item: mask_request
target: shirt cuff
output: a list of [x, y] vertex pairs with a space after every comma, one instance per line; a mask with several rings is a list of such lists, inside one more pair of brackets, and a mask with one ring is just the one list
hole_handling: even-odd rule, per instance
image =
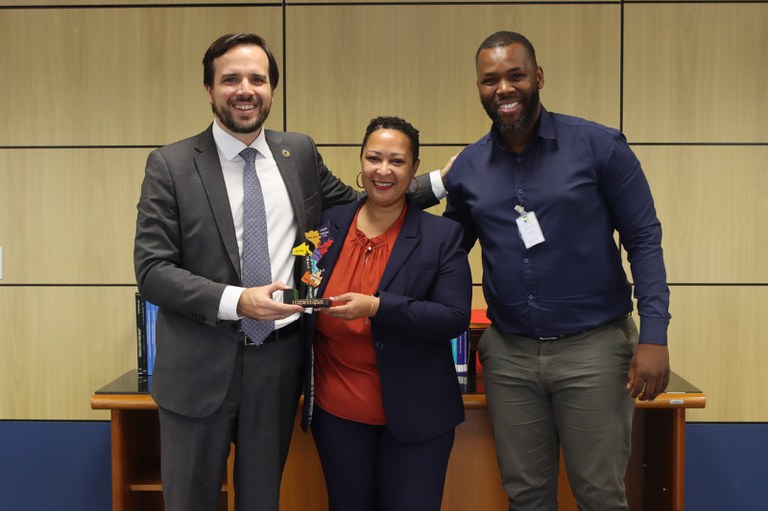
[[652, 344], [667, 345], [667, 331], [669, 320], [663, 318], [649, 317], [640, 317], [639, 344]]
[[447, 194], [444, 186], [442, 178], [440, 174], [440, 170], [435, 170], [430, 172], [429, 176], [433, 193], [438, 201], [446, 197]]
[[242, 318], [237, 313], [237, 307], [240, 297], [245, 290], [244, 288], [233, 286], [226, 286], [220, 300], [219, 308], [217, 316], [218, 320], [238, 320]]

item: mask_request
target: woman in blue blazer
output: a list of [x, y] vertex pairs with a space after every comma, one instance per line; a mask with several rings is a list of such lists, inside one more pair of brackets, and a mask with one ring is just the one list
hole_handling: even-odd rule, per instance
[[455, 222], [423, 212], [407, 203], [406, 193], [418, 168], [418, 130], [397, 117], [381, 117], [371, 120], [362, 143], [360, 180], [368, 196], [362, 202], [326, 211], [321, 242], [323, 255], [313, 273], [321, 278], [317, 295], [330, 298], [332, 306], [309, 315], [307, 334], [313, 350], [313, 372], [305, 401], [327, 485], [330, 511], [440, 511], [446, 471], [456, 425], [464, 420], [464, 409], [449, 340], [468, 329], [471, 304], [471, 279], [466, 254], [461, 247], [461, 227]]

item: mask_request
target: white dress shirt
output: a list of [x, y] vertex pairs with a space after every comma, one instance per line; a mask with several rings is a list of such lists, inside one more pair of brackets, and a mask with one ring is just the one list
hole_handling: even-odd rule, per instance
[[[268, 241], [272, 275], [272, 282], [279, 280], [290, 286], [293, 284], [293, 271], [295, 259], [291, 252], [297, 233], [297, 223], [288, 193], [279, 170], [266, 141], [263, 129], [255, 141], [248, 146], [225, 131], [214, 121], [212, 130], [219, 157], [229, 199], [241, 261], [243, 246], [243, 175], [245, 162], [239, 153], [247, 147], [255, 148], [258, 152], [255, 162], [256, 170], [263, 192], [267, 221]], [[221, 320], [236, 320], [242, 318], [237, 313], [237, 305], [244, 288], [236, 286], [227, 286], [221, 298], [217, 317]], [[275, 322], [276, 329], [297, 320], [299, 313]], [[273, 297], [278, 300], [282, 300], [282, 292], [277, 292]]]

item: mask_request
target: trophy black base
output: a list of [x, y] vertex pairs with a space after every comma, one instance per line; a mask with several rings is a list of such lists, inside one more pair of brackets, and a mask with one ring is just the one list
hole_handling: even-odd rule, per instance
[[286, 291], [284, 294], [283, 302], [287, 304], [299, 305], [303, 307], [314, 308], [329, 307], [331, 306], [330, 299], [326, 298], [299, 298], [294, 296], [290, 291]]

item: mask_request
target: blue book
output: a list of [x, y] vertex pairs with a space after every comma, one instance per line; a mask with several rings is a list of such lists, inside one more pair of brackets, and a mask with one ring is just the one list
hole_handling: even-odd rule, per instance
[[468, 334], [465, 332], [456, 337], [451, 339], [451, 345], [453, 358], [456, 369], [457, 375], [467, 375], [468, 369]]
[[155, 357], [156, 345], [156, 323], [158, 308], [159, 307], [145, 300], [145, 310], [147, 346], [147, 375], [149, 376], [153, 375], [153, 369]]
[[467, 332], [463, 332], [460, 336], [457, 337], [456, 362], [457, 375], [467, 375], [468, 369], [468, 336]]
[[139, 293], [135, 293], [136, 311], [137, 343], [137, 367], [139, 378], [147, 378], [147, 346], [146, 331], [145, 302]]

